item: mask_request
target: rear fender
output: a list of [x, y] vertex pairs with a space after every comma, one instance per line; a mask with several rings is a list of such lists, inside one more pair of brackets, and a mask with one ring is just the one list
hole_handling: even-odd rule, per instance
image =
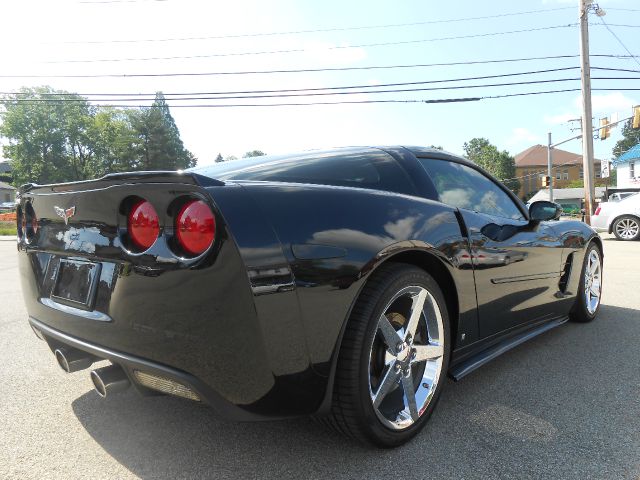
[[455, 209], [436, 202], [416, 197], [362, 189], [313, 185], [272, 184], [247, 182], [242, 186], [255, 201], [273, 229], [282, 246], [282, 253], [291, 267], [299, 306], [299, 313], [312, 367], [317, 373], [327, 378], [331, 378], [345, 325], [355, 302], [368, 277], [384, 262], [413, 251], [428, 255], [438, 261], [460, 287], [455, 290], [465, 292], [464, 297], [458, 299], [468, 333], [465, 340], [471, 342], [477, 334], [477, 319], [473, 270], [458, 264], [456, 253], [468, 250], [468, 242], [462, 231]]

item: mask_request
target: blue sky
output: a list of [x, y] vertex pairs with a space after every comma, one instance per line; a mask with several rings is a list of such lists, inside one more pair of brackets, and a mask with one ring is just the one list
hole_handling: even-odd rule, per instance
[[[61, 0], [55, 2], [35, 1], [3, 2], [0, 11], [4, 19], [0, 39], [5, 47], [3, 54], [3, 74], [21, 75], [179, 73], [357, 67], [460, 62], [579, 54], [579, 40], [577, 24], [578, 0], [491, 1], [463, 0], [447, 2], [419, 1], [270, 1], [198, 2], [194, 0]], [[408, 103], [274, 107], [180, 108], [171, 109], [187, 147], [205, 164], [212, 162], [217, 154], [241, 156], [247, 150], [260, 149], [270, 154], [329, 146], [389, 144], [438, 145], [460, 154], [464, 142], [474, 137], [484, 137], [513, 155], [536, 143], [545, 143], [550, 130], [556, 141], [573, 135], [566, 120], [580, 116], [580, 92], [572, 92], [461, 103], [430, 104]], [[0, 78], [0, 92], [11, 92], [22, 86], [49, 84], [55, 88], [90, 94], [214, 92], [272, 90], [416, 82], [516, 73], [580, 66], [577, 58], [452, 66], [274, 74], [124, 78]], [[506, 94], [579, 87], [579, 80], [555, 83], [454, 90], [249, 100], [253, 103], [358, 100], [425, 100]], [[639, 54], [637, 36], [640, 24], [640, 6], [635, 0], [603, 0], [598, 4], [608, 12], [604, 19], [633, 54]], [[594, 115], [600, 118], [617, 112], [621, 118], [630, 115], [632, 105], [640, 104], [640, 93], [632, 91], [594, 92]], [[625, 50], [601, 24], [591, 26], [591, 54], [625, 55]], [[445, 84], [449, 86], [579, 77], [579, 69]], [[631, 59], [593, 58], [591, 66], [640, 70], [640, 65]], [[595, 140], [596, 157], [609, 158], [619, 134], [615, 129], [610, 140]], [[637, 80], [594, 80], [593, 88], [638, 88]], [[172, 41], [168, 39], [334, 29], [344, 30]], [[593, 70], [592, 76], [635, 76], [639, 74]], [[580, 141], [572, 141], [561, 148], [581, 153]], [[527, 32], [478, 36], [526, 29], [546, 29]], [[295, 52], [254, 54], [278, 50], [303, 50]], [[347, 47], [374, 43], [394, 43], [390, 45]], [[435, 39], [473, 35], [477, 37], [440, 40]], [[450, 21], [475, 17], [495, 17], [474, 20]], [[539, 10], [545, 11], [519, 15], [509, 14]], [[601, 23], [593, 14], [590, 23]]]

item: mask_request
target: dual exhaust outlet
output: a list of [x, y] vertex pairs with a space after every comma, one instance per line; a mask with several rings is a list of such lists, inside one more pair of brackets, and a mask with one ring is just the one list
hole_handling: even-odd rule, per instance
[[[119, 365], [110, 365], [105, 367], [99, 368], [91, 371], [90, 376], [95, 390], [99, 396], [104, 398], [112, 394], [126, 390], [130, 386], [130, 382], [124, 370]], [[71, 373], [89, 368], [94, 363], [100, 359], [83, 351], [66, 347], [62, 347], [55, 350], [54, 353], [58, 365], [67, 373]]]

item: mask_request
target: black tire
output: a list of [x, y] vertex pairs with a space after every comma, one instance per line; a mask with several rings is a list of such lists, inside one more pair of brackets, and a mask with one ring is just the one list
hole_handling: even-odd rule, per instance
[[[448, 314], [444, 297], [434, 278], [423, 270], [410, 265], [390, 263], [379, 268], [368, 281], [360, 295], [349, 319], [339, 353], [334, 389], [332, 410], [327, 422], [341, 433], [366, 443], [385, 448], [397, 447], [407, 442], [424, 427], [436, 405], [446, 379], [450, 352], [450, 331]], [[443, 353], [433, 362], [442, 360], [440, 373], [436, 381], [432, 382], [433, 395], [417, 418], [412, 425], [402, 429], [395, 429], [384, 424], [373, 404], [370, 382], [370, 366], [375, 342], [379, 342], [378, 331], [378, 322], [395, 295], [407, 288], [415, 286], [427, 291], [431, 295], [430, 306], [435, 300], [442, 322], [442, 341], [438, 344]], [[417, 389], [429, 386], [425, 383], [415, 383], [415, 370], [416, 363], [408, 368], [406, 376]], [[392, 388], [405, 388], [402, 377]], [[421, 316], [420, 322], [427, 328], [427, 316]], [[415, 346], [419, 348], [417, 340], [419, 333], [415, 333]], [[415, 350], [411, 349], [411, 359], [415, 358]], [[399, 398], [394, 392], [387, 396]], [[396, 360], [400, 359], [402, 354], [398, 352]]]
[[[631, 215], [625, 215], [615, 220], [612, 226], [612, 231], [618, 240], [627, 241], [631, 241], [640, 239], [640, 219]], [[634, 230], [636, 234], [633, 234]], [[631, 229], [625, 227], [630, 227]], [[629, 232], [631, 233], [624, 233]]]
[[580, 280], [576, 299], [573, 307], [570, 313], [570, 320], [574, 322], [583, 323], [587, 323], [592, 321], [597, 317], [600, 307], [600, 296], [594, 312], [590, 310], [587, 305], [586, 286], [586, 271], [588, 267], [591, 252], [595, 251], [599, 260], [600, 284], [600, 295], [602, 294], [602, 253], [598, 245], [592, 242], [587, 248], [583, 262], [580, 275]]

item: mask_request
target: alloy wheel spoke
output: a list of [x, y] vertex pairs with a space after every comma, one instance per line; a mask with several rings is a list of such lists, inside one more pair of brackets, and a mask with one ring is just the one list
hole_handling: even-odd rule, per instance
[[444, 353], [444, 349], [442, 345], [431, 344], [429, 345], [414, 345], [415, 353], [415, 357], [413, 362], [418, 362], [435, 359], [442, 357]]
[[374, 407], [378, 407], [382, 401], [391, 390], [398, 382], [399, 372], [395, 369], [396, 362], [393, 362], [387, 366], [381, 382], [377, 390], [372, 397]]
[[419, 416], [418, 410], [416, 402], [415, 389], [412, 376], [411, 374], [407, 375], [403, 375], [402, 380], [402, 385], [406, 399], [406, 402], [409, 408], [410, 414], [413, 421], [417, 420]]
[[411, 335], [412, 339], [415, 335], [418, 324], [423, 312], [428, 293], [425, 289], [421, 289], [419, 293], [412, 297], [412, 301], [411, 312], [409, 320], [407, 326], [405, 334], [406, 336]]
[[391, 324], [386, 316], [384, 314], [380, 316], [378, 323], [378, 328], [380, 331], [387, 346], [387, 349], [394, 357], [397, 353], [397, 345], [403, 343], [403, 340], [398, 333]]
[[600, 283], [594, 281], [591, 285], [590, 290], [591, 294], [597, 297], [601, 296], [600, 295]]

